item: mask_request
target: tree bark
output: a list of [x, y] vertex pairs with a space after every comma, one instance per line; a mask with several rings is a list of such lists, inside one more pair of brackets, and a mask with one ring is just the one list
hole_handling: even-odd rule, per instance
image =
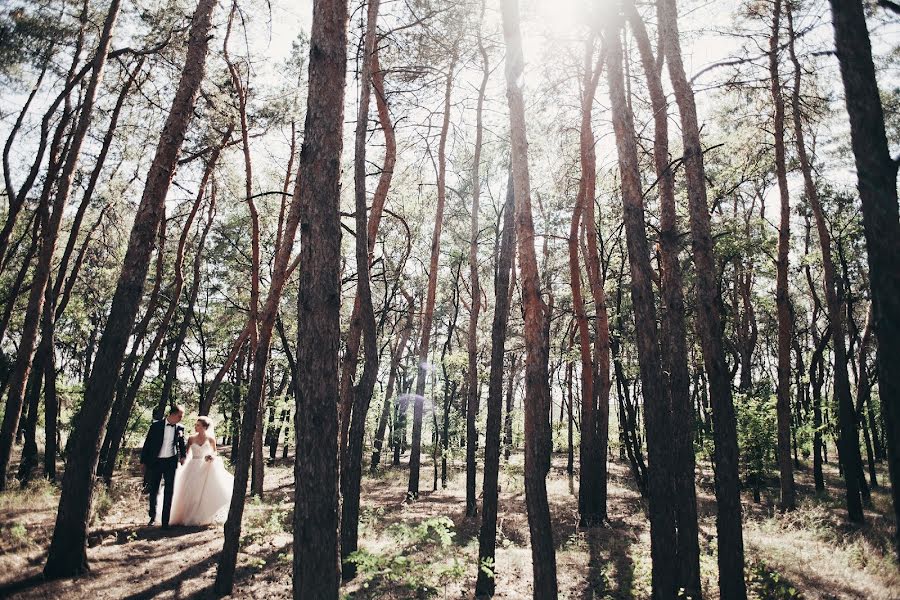
[[[307, 206], [301, 181], [306, 182], [307, 177], [301, 177], [304, 161], [301, 156], [301, 171], [295, 181], [295, 187], [284, 228], [281, 246], [276, 251], [269, 290], [256, 325], [251, 322], [251, 328], [258, 327], [256, 340], [251, 340], [250, 346], [252, 365], [248, 391], [240, 427], [240, 442], [232, 453], [235, 470], [232, 497], [224, 530], [224, 542], [214, 585], [217, 594], [227, 595], [233, 592], [234, 575], [239, 549], [242, 520], [251, 468], [251, 457], [255, 454], [259, 461], [263, 460], [261, 421], [264, 411], [265, 380], [274, 328], [283, 291], [289, 275], [288, 270], [297, 229], [301, 218], [301, 208]], [[254, 486], [258, 494], [262, 493], [262, 481], [257, 481]], [[262, 471], [257, 465], [257, 474], [261, 480]], [[307, 131], [312, 132], [310, 125], [307, 121]]]
[[360, 307], [359, 320], [362, 332], [364, 362], [362, 374], [354, 389], [347, 446], [341, 460], [341, 493], [342, 497], [341, 540], [342, 574], [345, 580], [353, 578], [356, 573], [356, 564], [347, 559], [358, 549], [359, 515], [363, 449], [366, 419], [378, 371], [377, 335], [371, 290], [366, 191], [366, 141], [368, 126], [371, 91], [370, 83], [372, 67], [371, 56], [375, 53], [379, 0], [368, 0], [362, 62], [359, 83], [360, 92], [355, 137], [354, 166], [355, 228], [355, 251], [357, 267], [357, 295]]
[[[838, 404], [840, 431], [840, 456], [845, 467], [843, 471], [849, 521], [864, 522], [859, 476], [862, 471], [859, 450], [859, 441], [856, 412], [853, 407], [848, 370], [848, 359], [844, 326], [842, 289], [836, 278], [834, 262], [832, 257], [831, 240], [822, 205], [812, 175], [812, 166], [806, 150], [801, 117], [800, 93], [801, 71], [794, 47], [794, 32], [791, 8], [789, 3], [786, 8], [789, 31], [789, 52], [795, 71], [792, 98], [794, 131], [798, 155], [804, 180], [804, 191], [813, 210], [822, 253], [826, 305], [831, 329], [834, 358], [834, 391]], [[787, 209], [782, 207], [782, 223], [786, 222], [789, 217]], [[776, 11], [781, 2], [776, 0]], [[785, 273], [785, 289], [787, 284]]]
[[343, 113], [347, 50], [347, 26], [348, 12], [346, 0], [319, 0], [314, 4], [310, 48], [308, 105], [303, 146], [301, 151], [298, 178], [303, 180], [301, 195], [304, 211], [301, 227], [301, 269], [299, 274], [297, 380], [295, 422], [296, 442], [293, 565], [293, 595], [297, 600], [307, 598], [338, 599], [341, 576], [339, 537], [339, 455], [338, 374], [341, 251], [340, 208], [340, 161], [343, 138]]
[[526, 350], [525, 453], [525, 482], [527, 514], [529, 526], [534, 577], [533, 596], [543, 600], [557, 599], [556, 560], [546, 485], [552, 447], [552, 437], [548, 419], [551, 402], [548, 367], [549, 344], [545, 330], [546, 306], [542, 298], [535, 249], [535, 234], [532, 216], [524, 98], [521, 85], [524, 67], [518, 0], [504, 0], [501, 7], [504, 38], [507, 50], [506, 65], [507, 100], [509, 106], [513, 185], [516, 202], [516, 229], [523, 301], [524, 335]]
[[652, 272], [650, 264], [633, 117], [626, 98], [619, 20], [612, 20], [607, 24], [608, 62], [608, 82], [621, 179], [625, 229], [631, 275], [631, 290], [644, 405], [647, 446], [650, 465], [648, 486], [651, 533], [652, 593], [654, 599], [674, 598], [677, 588], [675, 518], [671, 497], [674, 492], [666, 428], [670, 418], [668, 398], [662, 379], [662, 369], [652, 285]]
[[781, 0], [774, 0], [771, 34], [769, 40], [769, 64], [770, 90], [774, 108], [774, 137], [775, 167], [780, 199], [780, 221], [778, 233], [776, 291], [777, 325], [777, 450], [780, 478], [780, 498], [779, 507], [781, 511], [792, 511], [796, 508], [795, 490], [791, 457], [791, 411], [790, 407], [791, 343], [791, 320], [788, 284], [790, 233], [790, 208], [786, 169], [784, 130], [784, 104], [778, 67], [778, 57], [781, 10]]
[[490, 597], [494, 596], [497, 571], [495, 559], [498, 504], [498, 485], [501, 439], [501, 420], [503, 405], [503, 368], [510, 307], [509, 289], [513, 255], [515, 251], [515, 199], [512, 175], [510, 171], [504, 208], [504, 224], [495, 285], [495, 304], [491, 340], [491, 358], [488, 391], [483, 484], [482, 519], [479, 534], [479, 551], [475, 597]]
[[[900, 272], [896, 267], [900, 262], [900, 220], [898, 216], [897, 175], [898, 162], [890, 157], [885, 131], [884, 119], [872, 57], [870, 43], [862, 4], [851, 0], [831, 0], [835, 40], [851, 128], [851, 140], [857, 168], [858, 184], [862, 206], [873, 307], [874, 327], [878, 348], [879, 395], [882, 400], [887, 442], [887, 451], [895, 514], [900, 524], [900, 373], [891, 362], [900, 352]], [[900, 557], [900, 526], [895, 531], [895, 551]]]
[[[384, 84], [384, 73], [381, 69], [378, 57], [377, 43], [369, 58], [369, 68], [372, 88], [374, 88], [378, 115], [385, 142], [385, 153], [381, 173], [373, 196], [367, 231], [369, 266], [373, 259], [374, 248], [396, 161], [396, 139], [388, 107]], [[354, 301], [344, 356], [341, 366], [340, 395], [341, 436], [340, 440], [341, 454], [345, 453], [350, 424], [353, 398], [353, 384], [358, 364], [359, 347], [363, 332], [360, 314], [361, 306], [358, 296]]]
[[[568, 247], [572, 299], [579, 339], [581, 362], [581, 438], [579, 456], [579, 526], [592, 527], [600, 524], [606, 519], [606, 458], [599, 432], [597, 413], [602, 401], [594, 384], [604, 387], [600, 380], [599, 356], [593, 357], [589, 326], [581, 286], [581, 267], [578, 255], [579, 237], [583, 218], [586, 232], [594, 231], [593, 214], [596, 171], [595, 143], [592, 126], [592, 109], [603, 61], [602, 53], [595, 67], [594, 62], [595, 37], [591, 36], [585, 46], [584, 69], [581, 84], [581, 108], [580, 155], [581, 175], [578, 194], [570, 228]], [[596, 289], [592, 249], [596, 250], [596, 231], [585, 236], [594, 242], [585, 254], [591, 288]], [[596, 326], [598, 339], [602, 334], [599, 319]], [[597, 308], [605, 313], [605, 306]], [[609, 360], [607, 355], [607, 382]]]
[[482, 63], [482, 76], [476, 108], [476, 131], [472, 175], [472, 196], [469, 251], [470, 288], [471, 300], [467, 341], [468, 368], [467, 374], [466, 433], [466, 516], [473, 517], [477, 515], [476, 484], [476, 455], [477, 437], [476, 420], [479, 407], [478, 380], [477, 339], [478, 318], [481, 307], [481, 289], [479, 277], [478, 251], [480, 192], [481, 186], [480, 164], [481, 160], [483, 129], [483, 108], [486, 89], [490, 74], [489, 58], [482, 38], [481, 29], [485, 6], [483, 0], [477, 34], [478, 45]]
[[695, 481], [694, 420], [689, 384], [690, 378], [688, 369], [683, 281], [679, 256], [680, 250], [674, 187], [674, 174], [669, 163], [668, 107], [660, 75], [644, 23], [633, 5], [628, 5], [628, 15], [639, 51], [650, 94], [654, 120], [654, 160], [660, 203], [660, 243], [663, 337], [668, 352], [662, 354], [663, 370], [667, 373], [672, 417], [672, 442], [673, 448], [672, 467], [674, 490], [673, 501], [676, 521], [677, 587], [684, 590], [684, 595], [700, 600], [701, 596], [700, 565]]
[[721, 598], [745, 600], [744, 560], [736, 424], [730, 376], [725, 357], [714, 253], [701, 144], [693, 92], [685, 74], [681, 53], [675, 0], [659, 0], [658, 7], [667, 64], [680, 114], [694, 263], [696, 268], [698, 301], [697, 312], [702, 352], [709, 381], [715, 442], [714, 457], [716, 480], [719, 586]]
[[434, 231], [432, 236], [428, 284], [426, 300], [423, 310], [422, 326], [419, 349], [419, 361], [413, 411], [413, 422], [407, 500], [418, 499], [421, 456], [421, 438], [425, 388], [429, 369], [428, 354], [434, 311], [440, 249], [440, 242], [446, 198], [446, 144], [448, 135], [450, 118], [450, 106], [455, 64], [457, 59], [455, 46], [447, 68], [445, 83], [443, 125], [441, 129], [438, 152], [437, 203]]
[[109, 417], [116, 382], [128, 339], [140, 302], [155, 236], [164, 213], [164, 202], [191, 117], [196, 96], [203, 76], [214, 0], [199, 0], [191, 25], [187, 53], [180, 81], [149, 172], [146, 185], [135, 219], [106, 327], [99, 343], [96, 362], [85, 390], [85, 402], [79, 414], [77, 435], [73, 436], [63, 481], [55, 528], [44, 573], [48, 577], [58, 577], [82, 573], [88, 569], [86, 550], [87, 532], [94, 477], [103, 430]]
[[6, 407], [0, 431], [0, 491], [6, 490], [6, 475], [15, 434], [18, 428], [25, 390], [37, 342], [41, 313], [44, 308], [45, 290], [51, 277], [52, 265], [63, 214], [76, 173], [81, 147], [92, 119], [95, 100], [103, 77], [104, 68], [111, 43], [112, 33], [119, 12], [120, 0], [111, 1], [98, 42], [98, 46], [91, 63], [91, 76], [81, 104], [81, 110], [71, 138], [52, 205], [42, 201], [39, 207], [41, 223], [41, 244], [37, 263], [34, 269], [28, 301], [15, 361], [9, 381]]

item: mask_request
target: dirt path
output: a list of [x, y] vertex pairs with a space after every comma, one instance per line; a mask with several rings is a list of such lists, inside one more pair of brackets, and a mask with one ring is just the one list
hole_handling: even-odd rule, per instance
[[[58, 497], [49, 485], [0, 495], [0, 597], [75, 599], [210, 598], [222, 539], [222, 527], [161, 529], [146, 526], [145, 505], [136, 473], [117, 478], [110, 495], [102, 494], [96, 502], [99, 513], [90, 537], [92, 574], [75, 579], [45, 582], [40, 579]], [[361, 523], [360, 575], [343, 589], [348, 598], [469, 598], [474, 584], [479, 520], [464, 518], [463, 474], [459, 472], [446, 488], [424, 493], [417, 503], [403, 504], [406, 471], [398, 468], [364, 481]], [[799, 512], [786, 518], [774, 515], [770, 496], [760, 505], [747, 504], [745, 534], [751, 583], [757, 597], [779, 597], [792, 587], [808, 599], [852, 598], [878, 600], [900, 599], [900, 575], [895, 561], [886, 556], [891, 528], [889, 497], [882, 491], [875, 493], [874, 509], [866, 513], [870, 524], [858, 531], [843, 524], [836, 492], [831, 500], [804, 503]], [[611, 462], [609, 525], [586, 532], [577, 529], [577, 482], [569, 479], [559, 460], [548, 481], [557, 551], [560, 597], [581, 600], [597, 598], [646, 598], [649, 594], [649, 534], [641, 500], [631, 484], [626, 465]], [[238, 598], [289, 598], [291, 593], [291, 548], [290, 517], [293, 489], [291, 464], [280, 462], [267, 469], [265, 500], [248, 502], [234, 596]], [[499, 598], [531, 599], [531, 564], [520, 457], [515, 457], [502, 471], [497, 563], [494, 567]], [[713, 500], [709, 481], [701, 480], [700, 492], [702, 567], [705, 598], [716, 598]], [[430, 482], [430, 464], [423, 465], [423, 481]], [[837, 486], [836, 473], [829, 472], [829, 485]]]

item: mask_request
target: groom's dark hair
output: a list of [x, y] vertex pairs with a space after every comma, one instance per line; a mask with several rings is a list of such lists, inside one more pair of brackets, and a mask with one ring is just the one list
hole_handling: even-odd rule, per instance
[[168, 413], [169, 415], [178, 414], [184, 414], [184, 409], [182, 406], [178, 405], [172, 405]]

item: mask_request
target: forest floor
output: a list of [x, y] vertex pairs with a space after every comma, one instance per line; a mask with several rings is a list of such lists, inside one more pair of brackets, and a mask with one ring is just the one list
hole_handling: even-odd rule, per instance
[[[222, 527], [161, 529], [146, 526], [146, 509], [136, 468], [118, 475], [111, 489], [97, 496], [88, 553], [93, 572], [80, 578], [46, 582], [40, 578], [55, 517], [59, 491], [45, 483], [0, 494], [0, 597], [27, 598], [147, 599], [152, 598], [200, 599], [210, 597], [222, 539]], [[778, 598], [895, 600], [900, 597], [900, 569], [889, 551], [893, 521], [889, 495], [882, 489], [875, 492], [865, 527], [846, 525], [836, 468], [826, 464], [829, 495], [817, 499], [812, 492], [811, 472], [802, 470], [797, 473], [802, 501], [796, 513], [780, 516], [774, 507], [776, 489], [764, 489], [762, 504], [745, 495], [744, 531], [749, 585], [754, 598]], [[480, 518], [465, 519], [464, 471], [455, 471], [446, 488], [423, 492], [417, 503], [405, 504], [406, 468], [393, 467], [363, 482], [358, 576], [343, 587], [344, 598], [471, 598], [474, 587]], [[609, 524], [588, 531], [577, 529], [577, 483], [565, 471], [565, 455], [556, 455], [548, 484], [556, 544], [560, 597], [575, 600], [649, 598], [650, 571], [649, 528], [643, 505], [626, 464], [610, 461]], [[233, 598], [289, 598], [291, 594], [291, 553], [292, 463], [281, 459], [266, 470], [264, 499], [248, 501]], [[494, 567], [498, 598], [531, 599], [531, 560], [522, 475], [521, 453], [502, 468], [497, 561]], [[701, 566], [705, 598], [718, 598], [716, 579], [714, 501], [711, 480], [706, 476], [698, 481], [698, 500], [701, 519]], [[430, 490], [433, 472], [431, 461], [423, 459], [422, 488]]]

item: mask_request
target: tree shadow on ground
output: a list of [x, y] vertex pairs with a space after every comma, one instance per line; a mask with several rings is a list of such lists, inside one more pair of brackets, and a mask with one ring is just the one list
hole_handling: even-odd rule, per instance
[[636, 534], [626, 524], [617, 521], [604, 526], [591, 528], [584, 531], [589, 555], [587, 584], [581, 595], [582, 600], [611, 597], [625, 599], [634, 599], [634, 563], [631, 557], [631, 547], [636, 540]]
[[207, 526], [173, 526], [167, 530], [156, 526], [148, 526], [128, 525], [123, 527], [115, 527], [93, 530], [89, 533], [88, 542], [89, 547], [100, 545], [111, 539], [116, 539], [113, 543], [117, 545], [129, 543], [135, 541], [158, 541], [162, 539], [176, 538], [201, 532], [207, 530]]

